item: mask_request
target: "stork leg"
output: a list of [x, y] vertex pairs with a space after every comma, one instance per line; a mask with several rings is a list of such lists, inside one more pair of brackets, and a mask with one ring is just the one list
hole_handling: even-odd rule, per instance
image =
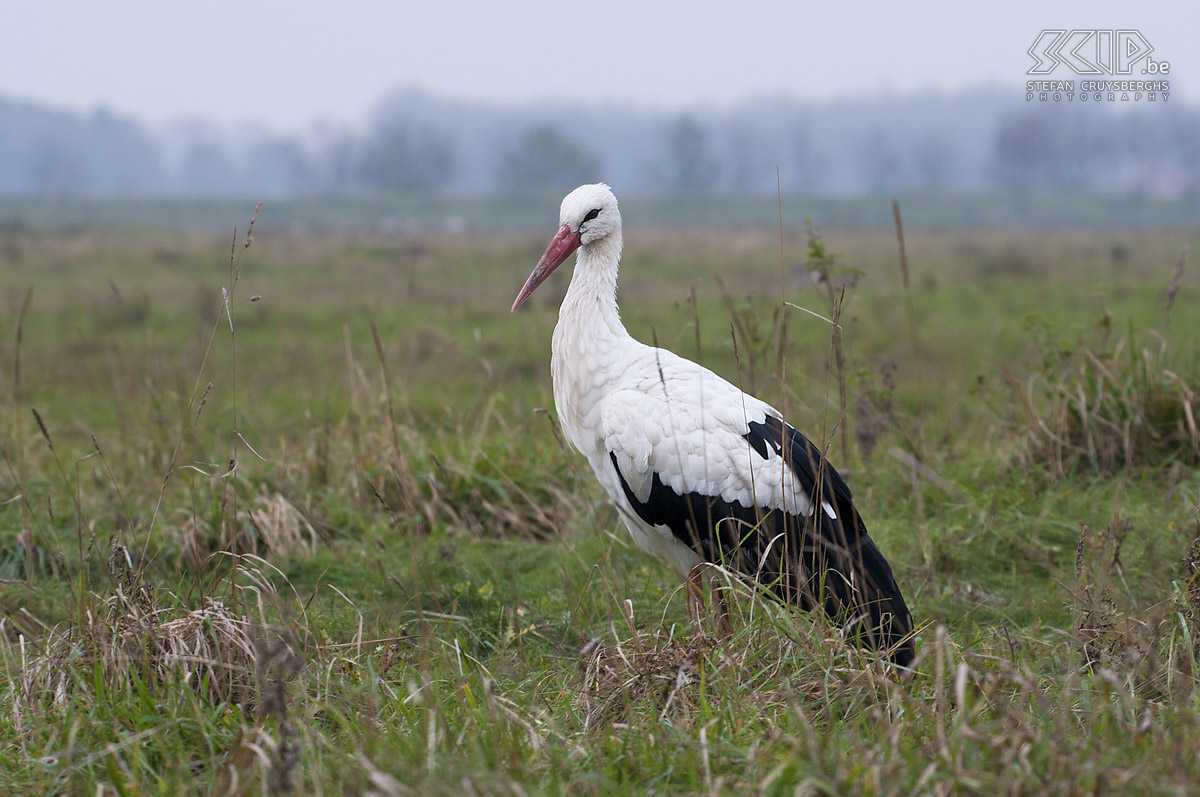
[[726, 597], [725, 587], [717, 585], [715, 578], [710, 587], [710, 591], [715, 597], [717, 606], [714, 623], [715, 630], [718, 636], [725, 637], [732, 635], [732, 626], [730, 610]]
[[688, 575], [689, 615], [697, 632], [704, 633], [706, 620], [711, 620], [713, 635], [719, 638], [729, 636], [732, 632], [729, 608], [724, 592], [716, 583], [716, 578], [709, 577], [709, 591], [713, 598], [715, 613], [710, 614], [709, 607], [705, 603], [703, 589], [707, 565], [703, 562], [692, 568]]
[[698, 564], [692, 568], [687, 577], [688, 600], [689, 616], [697, 632], [703, 632], [703, 622], [705, 611], [702, 588], [703, 574], [703, 564]]

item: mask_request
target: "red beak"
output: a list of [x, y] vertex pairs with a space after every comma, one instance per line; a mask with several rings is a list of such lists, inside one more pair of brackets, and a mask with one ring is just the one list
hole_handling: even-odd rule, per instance
[[513, 303], [512, 312], [519, 308], [539, 285], [581, 245], [581, 237], [579, 233], [571, 230], [569, 224], [563, 224], [558, 233], [551, 241]]

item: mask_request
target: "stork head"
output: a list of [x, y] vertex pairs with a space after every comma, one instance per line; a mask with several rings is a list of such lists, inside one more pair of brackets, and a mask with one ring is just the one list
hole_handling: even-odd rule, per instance
[[581, 246], [585, 247], [607, 238], [622, 227], [616, 197], [606, 184], [598, 183], [578, 187], [564, 198], [560, 208], [559, 230], [547, 248], [515, 300], [512, 310], [516, 310], [553, 271]]

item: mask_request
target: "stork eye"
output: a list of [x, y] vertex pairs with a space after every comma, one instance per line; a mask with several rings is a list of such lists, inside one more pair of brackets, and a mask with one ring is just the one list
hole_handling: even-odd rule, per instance
[[594, 219], [600, 214], [601, 210], [600, 208], [594, 208], [588, 212], [582, 221], [586, 222]]

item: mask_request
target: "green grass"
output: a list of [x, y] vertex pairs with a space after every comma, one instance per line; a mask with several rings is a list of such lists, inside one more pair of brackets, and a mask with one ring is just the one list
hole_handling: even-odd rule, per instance
[[[549, 336], [567, 275], [557, 275], [515, 316], [506, 310], [544, 244], [540, 236], [308, 234], [271, 227], [268, 211], [239, 259], [231, 322], [221, 311], [230, 280], [229, 235], [13, 228], [0, 232], [0, 579], [0, 789], [7, 793], [261, 792], [524, 793], [655, 791], [878, 793], [1188, 791], [1200, 776], [1198, 528], [1200, 482], [1184, 443], [1112, 468], [1038, 453], [1029, 409], [1056, 418], [1056, 397], [1106, 384], [1078, 365], [1085, 345], [1131, 378], [1097, 421], [1159, 406], [1122, 399], [1173, 385], [1163, 367], [1197, 389], [1200, 285], [1185, 269], [1168, 322], [1162, 303], [1180, 247], [1198, 242], [1196, 231], [915, 232], [907, 236], [917, 343], [911, 341], [892, 234], [867, 230], [825, 233], [840, 266], [862, 270], [842, 309], [850, 460], [831, 450], [921, 624], [917, 670], [907, 677], [841, 643], [827, 622], [767, 602], [736, 584], [734, 636], [719, 643], [692, 631], [679, 577], [633, 548], [581, 460], [557, 439], [549, 380]], [[830, 428], [839, 402], [827, 323], [781, 305], [781, 298], [828, 315], [826, 289], [806, 281], [804, 230], [787, 229], [782, 265], [777, 231], [633, 230], [626, 244], [621, 307], [632, 332], [695, 358], [781, 406], [812, 436]], [[1114, 350], [1155, 338], [1155, 371]], [[1178, 389], [1166, 421], [1179, 429]], [[1030, 331], [1035, 315], [1054, 341]]]

